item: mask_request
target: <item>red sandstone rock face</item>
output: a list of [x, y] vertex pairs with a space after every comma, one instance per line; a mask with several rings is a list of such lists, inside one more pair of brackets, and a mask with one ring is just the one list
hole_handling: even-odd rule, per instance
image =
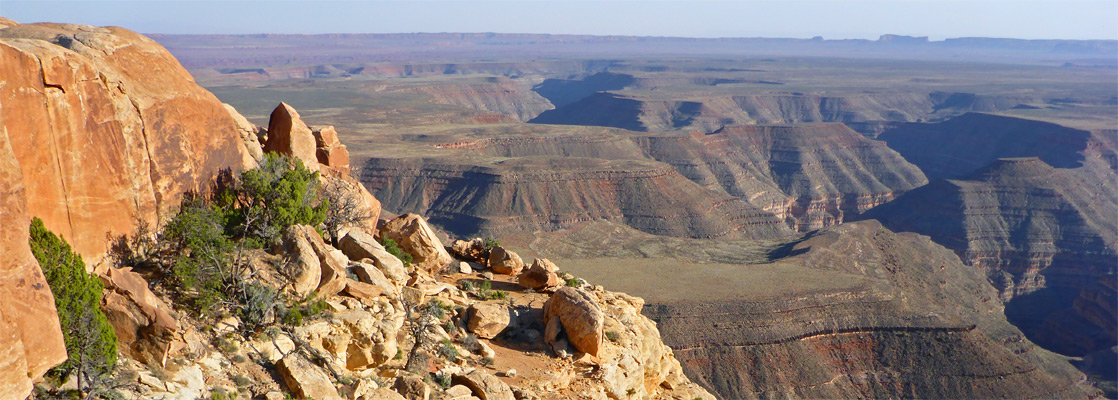
[[56, 313], [53, 296], [37, 263], [31, 252], [28, 242], [28, 230], [30, 219], [27, 213], [27, 197], [22, 174], [15, 159], [6, 128], [0, 125], [0, 228], [0, 255], [4, 255], [0, 263], [0, 345], [0, 394], [10, 395], [14, 398], [21, 398], [31, 392], [33, 379], [41, 376], [48, 369], [66, 360], [67, 356], [59, 323]]
[[157, 226], [160, 217], [175, 209], [183, 192], [199, 189], [222, 168], [238, 169], [255, 164], [237, 134], [234, 118], [212, 94], [201, 88], [167, 51], [150, 39], [124, 29], [54, 24], [20, 25], [2, 19], [0, 28], [0, 226], [4, 227], [0, 243], [0, 370], [0, 393], [20, 399], [31, 391], [31, 382], [66, 358], [53, 298], [27, 244], [27, 229], [31, 215], [42, 218], [47, 228], [63, 236], [92, 266], [101, 260], [107, 248], [107, 235], [131, 233], [139, 219]]
[[232, 116], [212, 94], [201, 88], [167, 51], [148, 38], [120, 28], [98, 28], [78, 25], [36, 24], [14, 26], [0, 31], [0, 71], [5, 83], [0, 89], [0, 123], [8, 132], [16, 163], [22, 171], [29, 200], [27, 214], [43, 218], [46, 227], [66, 238], [92, 265], [98, 262], [106, 248], [106, 234], [130, 233], [139, 218], [156, 224], [160, 216], [176, 208], [182, 192], [199, 189], [222, 168], [250, 166], [254, 163], [236, 134], [238, 128]]

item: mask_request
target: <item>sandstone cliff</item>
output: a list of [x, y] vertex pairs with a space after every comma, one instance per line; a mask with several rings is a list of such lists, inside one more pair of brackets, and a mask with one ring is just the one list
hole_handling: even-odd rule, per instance
[[63, 235], [92, 266], [107, 251], [108, 235], [130, 234], [140, 220], [157, 225], [160, 216], [176, 207], [183, 192], [202, 188], [222, 168], [238, 169], [255, 164], [237, 133], [233, 117], [212, 94], [201, 88], [167, 51], [151, 40], [123, 29], [53, 24], [21, 25], [6, 21], [0, 28], [0, 162], [3, 167], [3, 232], [2, 297], [2, 346], [6, 352], [0, 371], [0, 392], [20, 398], [31, 390], [30, 382], [66, 358], [52, 297], [26, 243], [30, 216], [40, 217], [50, 229]]
[[26, 213], [42, 218], [47, 228], [64, 236], [93, 265], [104, 254], [107, 235], [130, 233], [139, 219], [157, 225], [160, 216], [176, 208], [182, 192], [201, 189], [220, 169], [249, 167], [255, 164], [237, 133], [234, 118], [211, 93], [201, 88], [168, 52], [152, 40], [120, 28], [99, 28], [81, 25], [37, 24], [13, 26], [0, 31], [0, 65], [5, 81], [0, 90], [0, 124], [7, 133], [30, 200]]

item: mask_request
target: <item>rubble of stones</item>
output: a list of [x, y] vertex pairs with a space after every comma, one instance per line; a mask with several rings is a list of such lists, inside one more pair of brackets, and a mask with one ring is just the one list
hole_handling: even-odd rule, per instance
[[[176, 323], [163, 302], [142, 284], [131, 282], [141, 277], [130, 271], [118, 271], [106, 285], [130, 299], [137, 333], [148, 325], [160, 328], [159, 335], [136, 334], [128, 348], [137, 349], [130, 362], [138, 373], [136, 397], [156, 399], [190, 399], [236, 392], [250, 398], [281, 399], [288, 398], [365, 400], [378, 399], [524, 399], [581, 397], [592, 398], [714, 398], [685, 377], [670, 349], [662, 343], [654, 323], [639, 314], [644, 300], [575, 281], [569, 287], [552, 261], [538, 257], [528, 267], [514, 251], [478, 239], [454, 241], [448, 250], [420, 215], [406, 214], [386, 222], [375, 232], [355, 228], [344, 233], [336, 249], [325, 242], [313, 227], [296, 225], [286, 229], [278, 246], [252, 262], [253, 278], [298, 297], [324, 299], [330, 313], [297, 326], [245, 334], [237, 317], [227, 317], [213, 327], [201, 326], [182, 315]], [[505, 357], [522, 357], [536, 372], [497, 369]], [[414, 259], [409, 266], [381, 245], [380, 238], [390, 238]], [[491, 291], [506, 291], [506, 297], [485, 296], [483, 282], [496, 286]], [[441, 312], [418, 312], [431, 303]]]

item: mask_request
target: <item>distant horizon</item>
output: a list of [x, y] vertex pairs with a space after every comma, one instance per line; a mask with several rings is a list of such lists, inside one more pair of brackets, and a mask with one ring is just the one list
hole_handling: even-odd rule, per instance
[[[809, 37], [751, 36], [736, 36], [714, 37], [646, 35], [550, 33], [531, 32], [457, 31], [436, 32], [432, 31], [417, 31], [415, 32], [334, 32], [312, 33], [288, 33], [266, 32], [236, 33], [173, 33], [151, 32], [136, 32], [144, 35], [181, 36], [257, 36], [262, 35], [319, 36], [342, 35], [480, 35], [484, 34], [501, 35], [572, 36], [640, 38], [717, 40], [742, 39], [812, 40], [818, 37], [826, 41], [879, 41], [882, 36], [894, 36], [918, 39], [927, 38], [929, 43], [940, 43], [948, 40], [969, 39], [987, 39], [1033, 41], [1079, 41], [1083, 42], [1102, 41], [1118, 42], [1118, 38], [1104, 39], [1070, 39], [973, 36], [946, 37], [939, 39], [934, 39], [926, 35], [919, 36], [884, 33], [875, 38], [831, 38], [820, 35]], [[52, 21], [40, 21], [44, 23], [52, 23]]]
[[53, 22], [123, 27], [140, 33], [173, 35], [330, 34], [490, 33], [688, 38], [702, 39], [725, 38], [807, 39], [821, 35], [826, 40], [874, 40], [886, 34], [929, 38], [930, 42], [969, 37], [1032, 40], [1118, 40], [1118, 0], [1041, 1], [1037, 0], [762, 0], [746, 1], [524, 0], [518, 1], [474, 0], [260, 1], [255, 0], [215, 1], [154, 0], [146, 1], [98, 0], [4, 0], [0, 2], [0, 16], [22, 23]]

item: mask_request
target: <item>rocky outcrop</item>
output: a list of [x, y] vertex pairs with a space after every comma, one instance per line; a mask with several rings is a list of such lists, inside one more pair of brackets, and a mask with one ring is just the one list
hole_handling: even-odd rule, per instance
[[6, 127], [0, 126], [0, 227], [0, 254], [4, 255], [0, 263], [0, 393], [9, 394], [11, 398], [22, 398], [31, 393], [33, 381], [38, 379], [49, 369], [68, 358], [53, 295], [29, 246], [28, 235], [31, 219], [28, 213], [27, 193], [21, 171], [13, 152]]
[[549, 343], [555, 342], [561, 332], [565, 334], [566, 338], [575, 349], [597, 357], [604, 337], [603, 325], [604, 317], [600, 307], [593, 298], [586, 293], [577, 289], [569, 287], [565, 287], [558, 290], [552, 295], [544, 306], [544, 318], [546, 326], [545, 341]]
[[157, 297], [148, 287], [148, 282], [139, 274], [128, 268], [107, 268], [99, 277], [104, 286], [101, 308], [116, 334], [120, 351], [137, 361], [154, 366], [165, 367], [168, 355], [174, 348], [182, 346], [180, 327], [169, 306]]
[[306, 168], [312, 171], [318, 171], [318, 161], [316, 141], [309, 127], [304, 123], [296, 110], [285, 103], [281, 103], [270, 115], [267, 140], [264, 145], [264, 152], [274, 152], [288, 155], [301, 161]]
[[27, 197], [37, 199], [28, 205], [27, 213], [42, 218], [46, 227], [66, 238], [90, 265], [97, 264], [107, 249], [107, 235], [130, 234], [139, 220], [158, 226], [161, 216], [177, 209], [182, 192], [203, 189], [221, 169], [251, 167], [255, 163], [240, 136], [234, 116], [210, 93], [198, 86], [171, 54], [150, 39], [121, 28], [98, 28], [84, 25], [32, 24], [13, 26], [0, 31], [0, 59], [6, 84], [0, 92], [3, 113], [0, 124], [7, 132], [18, 168], [22, 171]]
[[201, 189], [223, 168], [241, 169], [255, 164], [238, 135], [236, 121], [217, 98], [194, 83], [189, 74], [167, 51], [150, 39], [120, 28], [98, 28], [81, 25], [43, 24], [20, 25], [6, 19], [0, 32], [0, 75], [4, 76], [0, 94], [0, 174], [3, 190], [0, 213], [5, 228], [0, 243], [5, 258], [0, 267], [0, 320], [0, 346], [5, 352], [0, 363], [0, 392], [21, 398], [31, 390], [30, 382], [66, 358], [52, 297], [26, 244], [30, 216], [40, 217], [48, 229], [64, 237], [91, 266], [97, 264], [106, 252], [109, 235], [130, 234], [139, 220], [157, 226], [161, 216], [177, 208], [182, 192]]
[[296, 353], [285, 357], [276, 363], [276, 370], [294, 395], [301, 398], [326, 399], [336, 400], [342, 399], [328, 376], [309, 361]]
[[490, 251], [487, 265], [496, 273], [515, 276], [520, 274], [524, 266], [524, 262], [518, 254], [501, 246], [495, 246]]
[[387, 222], [379, 231], [382, 238], [394, 240], [402, 250], [413, 256], [417, 267], [430, 271], [438, 271], [450, 264], [453, 260], [435, 233], [427, 224], [424, 218], [415, 214], [405, 214]]
[[496, 337], [508, 327], [511, 319], [509, 309], [505, 306], [501, 304], [487, 303], [479, 303], [470, 306], [469, 311], [469, 318], [467, 324], [467, 329], [479, 337], [487, 339], [492, 339]]
[[558, 286], [561, 284], [560, 280], [557, 274], [555, 265], [548, 260], [537, 258], [529, 268], [525, 270], [517, 276], [517, 281], [519, 285], [526, 288], [536, 290], [541, 290]]

